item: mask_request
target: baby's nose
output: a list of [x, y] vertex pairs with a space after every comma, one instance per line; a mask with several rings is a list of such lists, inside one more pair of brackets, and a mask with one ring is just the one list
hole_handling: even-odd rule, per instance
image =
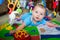
[[38, 13], [37, 17], [41, 16], [39, 15]]

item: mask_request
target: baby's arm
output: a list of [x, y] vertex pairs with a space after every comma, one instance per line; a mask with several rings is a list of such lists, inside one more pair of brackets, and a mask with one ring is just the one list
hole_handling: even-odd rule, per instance
[[21, 23], [23, 24], [21, 25], [17, 28], [15, 30], [11, 30], [10, 32], [11, 34], [16, 32], [17, 30], [21, 30], [25, 27], [25, 23]]
[[50, 27], [56, 27], [59, 26], [50, 22], [45, 23]]
[[23, 22], [22, 25], [21, 25], [15, 30], [22, 30], [25, 26], [25, 24]]

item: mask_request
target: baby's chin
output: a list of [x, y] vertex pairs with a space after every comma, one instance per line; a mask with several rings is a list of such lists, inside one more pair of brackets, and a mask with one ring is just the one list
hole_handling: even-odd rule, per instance
[[35, 21], [40, 21], [40, 19], [35, 19]]

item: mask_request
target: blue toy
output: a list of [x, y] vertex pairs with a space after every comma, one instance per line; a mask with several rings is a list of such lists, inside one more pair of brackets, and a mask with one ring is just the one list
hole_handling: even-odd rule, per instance
[[[44, 6], [46, 8], [46, 1], [44, 0], [42, 0], [42, 3]], [[48, 16], [48, 10], [46, 9], [46, 16]]]
[[42, 0], [42, 3], [46, 9], [46, 1], [44, 0]]
[[43, 18], [47, 21], [50, 21], [51, 19], [47, 16]]
[[5, 1], [4, 0], [0, 0], [0, 5], [3, 5], [1, 4]]
[[6, 37], [11, 36], [13, 36], [13, 34], [7, 33], [5, 35]]
[[57, 30], [60, 31], [60, 27], [56, 27]]

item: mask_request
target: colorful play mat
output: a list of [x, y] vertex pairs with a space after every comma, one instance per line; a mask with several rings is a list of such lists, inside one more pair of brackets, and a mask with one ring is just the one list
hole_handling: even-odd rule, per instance
[[[20, 40], [18, 39], [23, 40], [60, 40], [60, 30], [56, 30], [55, 28], [49, 28], [51, 29], [47, 28], [46, 29], [46, 24], [45, 26], [46, 32], [44, 33], [40, 33], [38, 29], [39, 28], [41, 27], [36, 28], [38, 27], [35, 26], [31, 27], [32, 26], [26, 27], [22, 30], [17, 31], [16, 33], [12, 35], [8, 33], [11, 31], [9, 30], [14, 30], [15, 29], [20, 25], [22, 24], [15, 24], [11, 26], [7, 21], [6, 23], [5, 23], [1, 25], [0, 26], [0, 40]], [[54, 23], [60, 25], [60, 21], [59, 23], [58, 21], [54, 19], [53, 21], [52, 19], [52, 23]], [[42, 28], [42, 25], [41, 26]]]

